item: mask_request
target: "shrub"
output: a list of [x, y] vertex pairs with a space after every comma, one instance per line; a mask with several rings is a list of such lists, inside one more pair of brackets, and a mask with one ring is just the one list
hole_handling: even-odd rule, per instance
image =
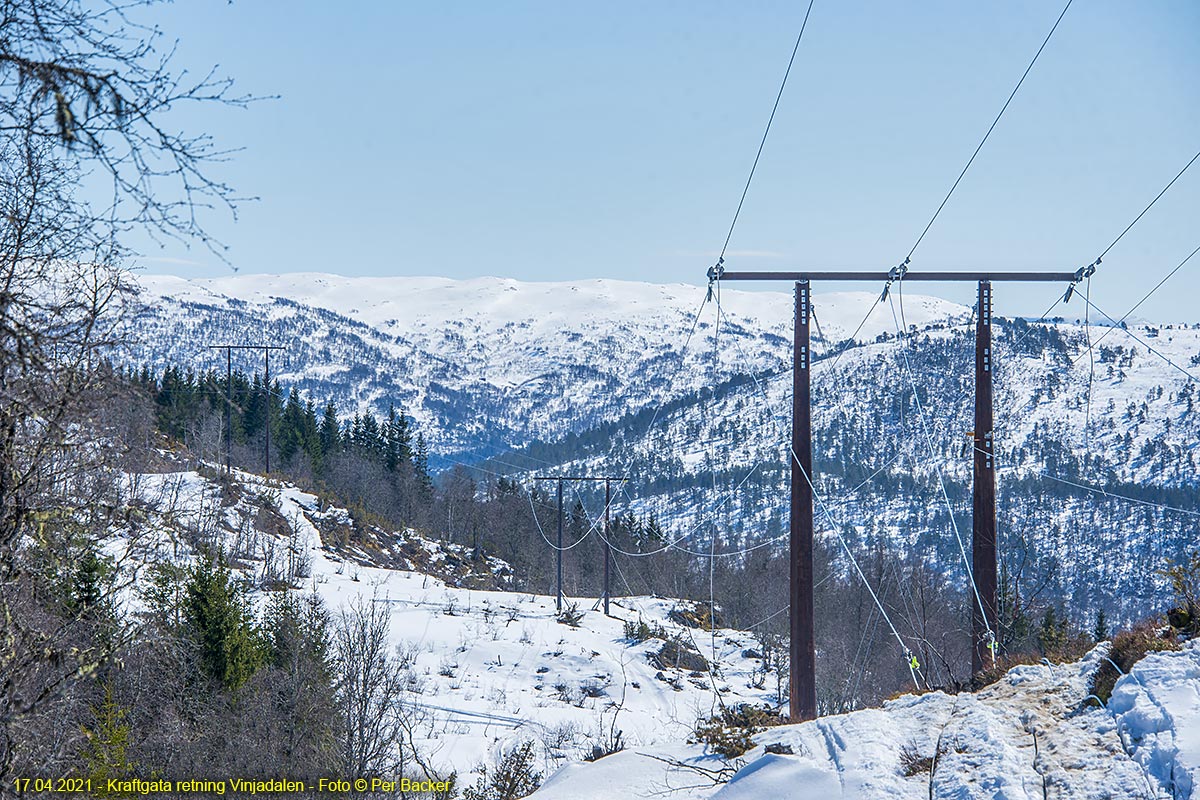
[[1163, 570], [1163, 575], [1168, 578], [1175, 596], [1176, 607], [1169, 612], [1170, 621], [1173, 626], [1188, 636], [1200, 635], [1200, 551], [1195, 551], [1184, 561]]
[[1169, 625], [1164, 625], [1160, 619], [1152, 618], [1137, 624], [1132, 629], [1120, 632], [1112, 638], [1112, 645], [1108, 658], [1102, 661], [1091, 681], [1090, 693], [1106, 704], [1117, 681], [1122, 674], [1127, 674], [1134, 665], [1149, 652], [1178, 650], [1179, 646], [1175, 630]]
[[662, 626], [655, 624], [648, 624], [640, 616], [637, 621], [625, 621], [624, 626], [624, 639], [633, 642], [642, 642], [651, 639], [659, 639], [666, 640], [672, 637]]
[[912, 742], [900, 749], [900, 765], [904, 776], [911, 777], [924, 773], [932, 773], [935, 761], [934, 755], [925, 756], [921, 755], [920, 750]]
[[556, 620], [561, 624], [567, 625], [571, 627], [579, 627], [584, 615], [579, 609], [577, 603], [571, 603], [561, 611]]
[[507, 751], [492, 769], [484, 768], [475, 786], [465, 789], [462, 800], [516, 800], [523, 798], [537, 790], [541, 783], [542, 775], [534, 769], [534, 743], [529, 740]]
[[671, 610], [667, 615], [670, 620], [686, 627], [704, 630], [711, 630], [715, 627], [724, 627], [724, 623], [718, 611], [714, 619], [713, 611], [710, 606], [699, 603], [694, 603], [689, 606], [679, 606]]
[[782, 724], [783, 720], [768, 707], [740, 704], [722, 709], [719, 714], [698, 721], [689, 742], [703, 744], [727, 759], [737, 758], [755, 746], [753, 735], [767, 728]]

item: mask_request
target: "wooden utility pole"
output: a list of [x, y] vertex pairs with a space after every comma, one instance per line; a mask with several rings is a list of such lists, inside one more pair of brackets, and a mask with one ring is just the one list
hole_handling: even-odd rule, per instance
[[603, 481], [605, 485], [605, 509], [603, 543], [604, 560], [603, 565], [603, 606], [605, 615], [609, 615], [610, 595], [610, 568], [611, 554], [609, 518], [609, 509], [611, 505], [611, 481], [624, 482], [629, 478], [614, 476], [534, 476], [534, 480], [555, 480], [557, 484], [557, 505], [558, 513], [556, 563], [556, 579], [557, 610], [561, 614], [563, 603], [562, 572], [563, 568], [563, 524], [564, 520], [563, 501], [563, 481]]
[[993, 357], [991, 339], [992, 290], [990, 281], [980, 280], [978, 285], [976, 334], [974, 442], [973, 455], [973, 525], [972, 570], [979, 597], [972, 604], [972, 674], [977, 674], [994, 663], [998, 623], [996, 511], [993, 423]]
[[789, 682], [790, 716], [793, 721], [816, 719], [813, 547], [813, 506], [811, 429], [810, 286], [808, 280], [795, 283], [792, 427], [791, 453], [790, 554], [790, 663]]
[[265, 473], [270, 474], [270, 434], [272, 401], [270, 383], [270, 351], [275, 350], [285, 350], [284, 346], [260, 345], [242, 345], [220, 344], [218, 345], [209, 345], [209, 349], [225, 349], [227, 353], [227, 394], [226, 417], [226, 475], [231, 474], [232, 412], [232, 383], [231, 354], [233, 349], [244, 350], [260, 350], [264, 351], [265, 367], [264, 379], [265, 383], [266, 408], [265, 431], [266, 435], [265, 456]]
[[610, 524], [611, 489], [611, 483], [609, 479], [605, 479], [604, 540], [603, 585], [603, 612], [605, 616], [609, 616], [610, 602], [611, 529]]
[[227, 395], [226, 418], [226, 476], [231, 475], [231, 453], [232, 431], [232, 397], [231, 364], [231, 349], [227, 347]]
[[563, 588], [562, 584], [563, 574], [563, 481], [560, 477], [557, 482], [557, 548], [556, 552], [557, 560], [557, 574], [556, 587], [557, 611], [561, 614], [563, 607]]
[[[981, 667], [980, 654], [993, 652], [994, 641], [989, 641], [988, 631], [996, 631], [996, 523], [992, 428], [992, 403], [991, 380], [993, 364], [990, 339], [991, 283], [998, 281], [1078, 282], [1079, 272], [909, 272], [906, 264], [886, 272], [815, 271], [811, 272], [729, 272], [719, 265], [709, 270], [709, 280], [756, 281], [795, 281], [795, 312], [791, 464], [790, 549], [790, 712], [793, 722], [816, 717], [812, 547], [814, 475], [811, 460], [811, 359], [809, 328], [811, 313], [810, 283], [817, 280], [886, 282], [889, 287], [895, 280], [942, 282], [978, 281], [980, 288], [980, 321], [977, 327], [976, 459], [973, 516], [972, 572], [987, 615], [973, 613], [972, 667], [977, 672]], [[980, 388], [981, 376], [986, 376], [986, 390]], [[980, 365], [986, 363], [987, 370], [981, 373]]]

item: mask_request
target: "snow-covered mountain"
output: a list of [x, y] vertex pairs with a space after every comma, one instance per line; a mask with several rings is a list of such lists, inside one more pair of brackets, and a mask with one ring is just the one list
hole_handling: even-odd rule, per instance
[[[143, 275], [145, 307], [136, 321], [135, 363], [220, 368], [223, 355], [205, 346], [229, 342], [286, 344], [286, 355], [273, 360], [273, 373], [320, 404], [332, 398], [343, 411], [400, 405], [430, 441], [435, 468], [468, 462], [488, 474], [526, 475], [565, 465], [631, 476], [619, 499], [620, 509], [655, 515], [686, 545], [717, 530], [722, 552], [778, 538], [785, 529], [792, 309], [790, 293], [722, 290], [720, 326], [714, 303], [705, 304], [693, 334], [691, 325], [706, 295], [702, 287], [599, 280], [528, 284], [508, 279], [350, 278], [315, 273], [198, 280]], [[1035, 323], [997, 319], [994, 328], [1001, 552], [1052, 577], [1053, 593], [1082, 615], [1103, 607], [1128, 619], [1165, 591], [1160, 570], [1197, 542], [1200, 430], [1194, 381], [1184, 372], [1200, 362], [1200, 325], [1139, 325], [1120, 331], [1056, 319]], [[884, 537], [892, 548], [931, 554], [949, 569], [960, 561], [954, 527], [969, 531], [971, 457], [965, 436], [973, 427], [971, 310], [944, 300], [896, 293], [869, 317], [852, 346], [847, 341], [877, 294], [815, 294], [814, 391], [815, 471], [827, 514], [820, 513], [824, 536], [836, 525], [861, 544]], [[242, 351], [235, 363], [250, 371], [260, 368], [259, 354]], [[1090, 359], [1087, 344], [1102, 337]]]
[[[556, 283], [530, 283], [500, 278], [354, 278], [312, 273], [189, 280], [170, 276], [140, 276], [145, 306], [137, 322], [133, 361], [158, 366], [174, 363], [199, 369], [224, 367], [224, 354], [206, 347], [211, 344], [280, 344], [288, 349], [274, 360], [272, 374], [322, 403], [332, 398], [343, 411], [372, 409], [383, 414], [392, 401], [417, 421], [436, 455], [470, 462], [537, 440], [552, 440], [694, 392], [736, 372], [775, 370], [790, 362], [792, 303], [790, 293], [723, 291], [724, 317], [718, 333], [714, 306], [707, 306], [686, 351], [683, 347], [706, 291], [695, 286], [597, 280]], [[833, 342], [848, 337], [875, 296], [867, 293], [822, 295], [819, 316], [822, 334]], [[916, 297], [907, 302], [908, 321], [920, 325], [966, 316], [968, 309], [936, 298]], [[877, 313], [859, 334], [866, 341], [891, 328], [891, 320]], [[261, 370], [261, 353], [235, 352], [235, 364], [248, 371]], [[714, 365], [714, 340], [720, 341], [721, 362]]]

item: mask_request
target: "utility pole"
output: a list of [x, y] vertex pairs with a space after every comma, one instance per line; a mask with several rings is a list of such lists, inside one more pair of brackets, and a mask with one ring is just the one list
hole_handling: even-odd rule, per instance
[[996, 515], [993, 421], [993, 363], [991, 339], [992, 290], [990, 281], [982, 280], [978, 284], [976, 333], [974, 442], [973, 453], [973, 521], [972, 571], [979, 594], [978, 602], [972, 604], [972, 674], [976, 675], [994, 662], [998, 621]]
[[226, 418], [226, 475], [228, 478], [231, 474], [231, 453], [232, 431], [232, 397], [231, 364], [231, 349], [227, 347], [227, 395]]
[[609, 509], [611, 505], [611, 492], [610, 483], [628, 481], [627, 477], [613, 476], [534, 476], [534, 480], [553, 480], [557, 482], [557, 504], [558, 514], [556, 560], [556, 579], [557, 612], [562, 613], [563, 601], [562, 575], [563, 571], [563, 525], [564, 521], [563, 502], [563, 485], [565, 481], [603, 481], [605, 485], [605, 511], [603, 543], [604, 558], [603, 567], [603, 606], [605, 615], [609, 615], [610, 593], [610, 570], [611, 552], [609, 520]]
[[791, 442], [790, 565], [789, 597], [790, 603], [790, 661], [789, 684], [790, 712], [792, 720], [810, 720], [816, 717], [813, 545], [813, 505], [811, 429], [810, 286], [809, 281], [796, 281], [795, 286], [793, 369], [792, 438]]
[[610, 524], [611, 488], [610, 479], [604, 479], [605, 491], [604, 528], [603, 594], [603, 612], [605, 616], [609, 616], [610, 600], [611, 531]]
[[225, 349], [227, 354], [227, 394], [226, 417], [226, 475], [231, 474], [232, 414], [233, 407], [232, 400], [232, 380], [231, 357], [232, 350], [260, 350], [264, 351], [265, 367], [264, 379], [265, 383], [266, 408], [265, 431], [266, 435], [265, 458], [265, 473], [270, 474], [270, 430], [272, 402], [270, 383], [270, 351], [275, 350], [285, 350], [284, 346], [219, 344], [207, 346], [211, 349]]
[[272, 403], [270, 377], [270, 348], [264, 348], [264, 389], [266, 398], [265, 431], [265, 446], [264, 450], [265, 462], [265, 466], [264, 473], [269, 476], [270, 470], [270, 440], [271, 418]]
[[[888, 288], [895, 280], [943, 282], [978, 281], [980, 288], [980, 322], [977, 326], [976, 460], [973, 511], [973, 574], [986, 614], [973, 613], [972, 668], [977, 672], [981, 667], [980, 654], [993, 652], [994, 642], [988, 640], [988, 632], [997, 628], [994, 464], [992, 457], [992, 403], [991, 380], [993, 365], [990, 340], [991, 283], [999, 281], [1079, 282], [1081, 272], [909, 272], [906, 263], [887, 272], [820, 271], [804, 272], [769, 272], [727, 271], [719, 264], [708, 271], [709, 280], [761, 281], [791, 281], [795, 283], [795, 312], [791, 462], [790, 548], [790, 717], [793, 722], [816, 718], [812, 543], [814, 474], [811, 461], [811, 357], [809, 333], [811, 310], [810, 284], [813, 280], [886, 282]], [[986, 390], [980, 388], [981, 375], [986, 375]], [[980, 365], [986, 363], [987, 369], [982, 373]]]
[[563, 571], [563, 481], [560, 477], [557, 482], [557, 548], [556, 552], [557, 560], [557, 574], [556, 587], [557, 611], [561, 614], [563, 607], [563, 588], [562, 583]]

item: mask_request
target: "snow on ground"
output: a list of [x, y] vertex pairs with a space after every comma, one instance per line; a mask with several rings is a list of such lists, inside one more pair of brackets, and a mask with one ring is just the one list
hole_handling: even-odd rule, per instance
[[1130, 674], [1117, 683], [1109, 703], [1125, 746], [1158, 784], [1173, 792], [1170, 797], [1192, 798], [1200, 780], [1200, 640], [1193, 640], [1179, 653], [1151, 653], [1133, 667]]
[[550, 778], [533, 797], [539, 800], [590, 800], [594, 798], [652, 796], [720, 800], [867, 798], [1027, 799], [1191, 798], [1200, 757], [1200, 648], [1195, 642], [1183, 652], [1152, 654], [1119, 682], [1108, 709], [1085, 703], [1089, 678], [1107, 649], [1101, 645], [1078, 664], [1017, 666], [1001, 681], [978, 693], [951, 696], [938, 692], [898, 698], [881, 707], [768, 730], [755, 738], [760, 745], [732, 764], [737, 770], [718, 784], [712, 779], [726, 763], [697, 746], [634, 749], [591, 765], [569, 765]]
[[[577, 628], [558, 622], [553, 597], [458, 588], [423, 573], [345, 562], [339, 552], [323, 546], [315, 521], [349, 518], [343, 509], [320, 507], [315, 495], [240, 473], [241, 494], [234, 500], [194, 472], [131, 478], [131, 489], [158, 509], [162, 538], [138, 557], [192, 557], [173, 530], [218, 531], [241, 551], [237, 561], [250, 579], [267, 574], [264, 559], [276, 534], [247, 543], [243, 504], [268, 500], [288, 526], [286, 550], [304, 555], [309, 566], [299, 591], [316, 591], [335, 614], [356, 602], [384, 604], [390, 611], [390, 643], [408, 664], [408, 701], [422, 718], [420, 742], [438, 766], [468, 775], [516, 742], [535, 741], [548, 779], [534, 797], [549, 800], [653, 796], [721, 800], [772, 798], [1047, 798], [1192, 798], [1200, 773], [1200, 641], [1179, 652], [1151, 653], [1118, 682], [1107, 709], [1087, 702], [1088, 682], [1107, 649], [1101, 645], [1078, 664], [1017, 666], [995, 685], [975, 694], [902, 696], [877, 708], [767, 730], [756, 737], [757, 747], [732, 762], [686, 742], [698, 718], [716, 710], [712, 682], [707, 673], [654, 667], [646, 657], [663, 644], [657, 638], [635, 643], [624, 637], [624, 621], [645, 621], [691, 642], [718, 665], [715, 680], [726, 704], [769, 702], [771, 685], [754, 689], [759, 662], [745, 653], [756, 645], [749, 634], [723, 629], [711, 634], [681, 627], [668, 617], [678, 601], [644, 597], [616, 599], [611, 618], [594, 609], [592, 598], [568, 598], [583, 612]], [[619, 729], [625, 750], [588, 764], [581, 758]], [[130, 554], [117, 537], [107, 548], [115, 555]], [[429, 542], [429, 553], [449, 552], [447, 545]]]
[[[297, 591], [316, 591], [335, 615], [356, 602], [385, 604], [390, 612], [390, 644], [408, 663], [408, 700], [423, 720], [420, 729], [434, 765], [467, 774], [510, 745], [529, 740], [537, 741], [546, 773], [568, 760], [579, 760], [618, 729], [626, 747], [657, 746], [686, 740], [698, 717], [712, 715], [716, 703], [709, 673], [655, 667], [646, 658], [664, 644], [658, 638], [636, 643], [625, 638], [624, 622], [642, 620], [692, 643], [708, 659], [716, 652], [716, 683], [726, 702], [765, 702], [772, 697], [773, 681], [756, 690], [752, 685], [759, 662], [742, 654], [756, 645], [751, 634], [731, 630], [703, 631], [682, 627], [667, 617], [679, 602], [651, 597], [614, 598], [609, 618], [595, 608], [596, 598], [566, 598], [583, 613], [577, 628], [559, 622], [553, 597], [510, 592], [465, 590], [420, 572], [375, 567], [347, 561], [323, 544], [316, 524], [324, 518], [349, 518], [342, 508], [320, 508], [316, 496], [284, 484], [268, 484], [254, 475], [235, 473], [242, 490], [236, 500], [221, 497], [221, 489], [193, 472], [137, 477], [137, 494], [161, 509], [162, 533], [152, 549], [156, 557], [188, 561], [195, 555], [169, 527], [203, 536], [206, 530], [219, 535], [248, 580], [259, 581], [266, 577], [265, 552], [298, 553], [308, 565]], [[293, 531], [289, 537], [248, 536], [246, 511], [266, 499]], [[120, 556], [127, 538], [119, 537], [109, 543], [108, 552]], [[435, 555], [446, 548], [431, 541], [426, 548]]]

